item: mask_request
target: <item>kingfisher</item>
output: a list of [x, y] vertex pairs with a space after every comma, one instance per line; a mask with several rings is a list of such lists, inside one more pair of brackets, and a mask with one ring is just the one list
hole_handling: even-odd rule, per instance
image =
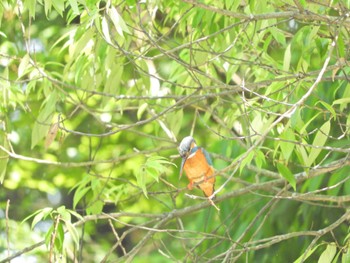
[[214, 193], [215, 176], [214, 178], [215, 171], [213, 167], [211, 159], [208, 152], [203, 148], [197, 146], [195, 141], [192, 136], [186, 136], [181, 142], [178, 149], [181, 157], [182, 157], [182, 161], [180, 169], [180, 173], [179, 178], [181, 179], [182, 174], [184, 169], [189, 181], [187, 188], [192, 191], [194, 184], [198, 183], [197, 187], [199, 187], [203, 192], [205, 196], [209, 197]]

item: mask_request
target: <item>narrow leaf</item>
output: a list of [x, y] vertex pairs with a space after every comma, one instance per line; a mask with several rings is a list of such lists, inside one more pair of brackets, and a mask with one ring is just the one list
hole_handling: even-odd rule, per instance
[[18, 78], [21, 78], [25, 73], [28, 67], [30, 58], [29, 55], [30, 54], [26, 54], [22, 59], [18, 67]]
[[335, 243], [329, 243], [326, 248], [321, 255], [318, 261], [318, 263], [331, 263], [336, 253], [337, 248]]
[[277, 168], [279, 172], [289, 183], [293, 188], [295, 192], [296, 189], [296, 181], [294, 175], [292, 173], [289, 169], [289, 168], [284, 165], [280, 163], [277, 163]]
[[310, 250], [308, 250], [306, 254], [302, 254], [299, 258], [294, 261], [294, 263], [301, 263], [305, 261], [308, 257], [312, 255], [321, 244], [318, 245], [314, 247]]
[[115, 7], [112, 6], [109, 10], [108, 8], [108, 14], [112, 21], [119, 35], [123, 37], [123, 31], [127, 33], [131, 33], [130, 32], [126, 24], [115, 8]]
[[255, 153], [256, 152], [252, 151], [241, 161], [240, 168], [240, 173], [242, 173], [242, 171], [246, 165], [250, 164], [253, 159], [255, 155]]
[[[5, 152], [1, 150], [0, 151], [0, 184], [2, 184], [6, 174], [7, 166], [9, 158], [8, 154]], [[6, 150], [9, 147], [5, 133], [1, 132], [0, 135], [0, 145], [2, 145]]]
[[283, 158], [288, 162], [289, 159], [295, 147], [295, 142], [294, 144], [295, 139], [295, 135], [292, 129], [287, 127], [280, 136], [283, 141], [280, 142], [280, 145]]
[[106, 43], [112, 44], [112, 43], [109, 31], [109, 27], [108, 22], [105, 16], [104, 18], [103, 16], [102, 21], [102, 31], [106, 41], [108, 42]]
[[289, 71], [290, 67], [291, 57], [291, 44], [289, 44], [286, 49], [284, 56], [283, 65], [283, 70], [285, 71]]
[[307, 159], [306, 164], [307, 166], [311, 166], [314, 162], [320, 153], [322, 149], [318, 148], [319, 147], [323, 147], [325, 144], [327, 140], [330, 129], [330, 121], [327, 121], [321, 126], [318, 132], [317, 132], [312, 144], [312, 146], [317, 147], [315, 148], [311, 148], [310, 152]]
[[75, 193], [74, 195], [73, 202], [73, 208], [75, 209], [80, 200], [82, 199], [91, 188], [92, 187], [85, 186], [87, 187], [82, 188], [78, 188]]
[[138, 109], [137, 114], [137, 119], [140, 120], [142, 116], [142, 115], [146, 109], [147, 109], [148, 105], [147, 103], [143, 103]]
[[65, 222], [65, 225], [76, 246], [78, 247], [79, 245], [79, 234], [76, 228], [77, 227], [75, 227], [69, 222]]

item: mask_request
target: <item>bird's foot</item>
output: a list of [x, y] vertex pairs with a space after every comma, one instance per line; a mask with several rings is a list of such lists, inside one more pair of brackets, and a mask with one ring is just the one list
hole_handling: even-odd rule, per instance
[[193, 190], [193, 182], [191, 181], [187, 186], [187, 187], [189, 190]]

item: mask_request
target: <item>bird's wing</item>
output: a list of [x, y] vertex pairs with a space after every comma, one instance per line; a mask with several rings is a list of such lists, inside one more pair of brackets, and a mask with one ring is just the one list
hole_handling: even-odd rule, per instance
[[211, 158], [209, 154], [205, 149], [201, 147], [202, 148], [200, 148], [204, 155], [208, 164], [211, 166], [213, 166], [213, 164]]

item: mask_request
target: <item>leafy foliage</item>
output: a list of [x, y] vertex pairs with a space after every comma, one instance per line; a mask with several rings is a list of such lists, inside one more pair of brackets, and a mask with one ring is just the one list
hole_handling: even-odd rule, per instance
[[[172, 261], [215, 262], [237, 261], [300, 262], [307, 260], [325, 262], [338, 261], [347, 262], [349, 230], [345, 223], [350, 217], [347, 207], [350, 200], [349, 161], [349, 115], [350, 89], [348, 83], [349, 65], [349, 3], [345, 1], [331, 1], [326, 4], [321, 1], [171, 1], [35, 0], [21, 1], [5, 0], [0, 3], [0, 181], [0, 225], [4, 231], [0, 240], [0, 263], [16, 258], [26, 261], [29, 253], [39, 261], [116, 262]], [[221, 210], [215, 210], [198, 189], [188, 192], [185, 181], [178, 181], [179, 166], [178, 143], [186, 135], [193, 135], [198, 143], [212, 154], [214, 166], [217, 172], [215, 205]], [[25, 241], [19, 236], [27, 234]]]

